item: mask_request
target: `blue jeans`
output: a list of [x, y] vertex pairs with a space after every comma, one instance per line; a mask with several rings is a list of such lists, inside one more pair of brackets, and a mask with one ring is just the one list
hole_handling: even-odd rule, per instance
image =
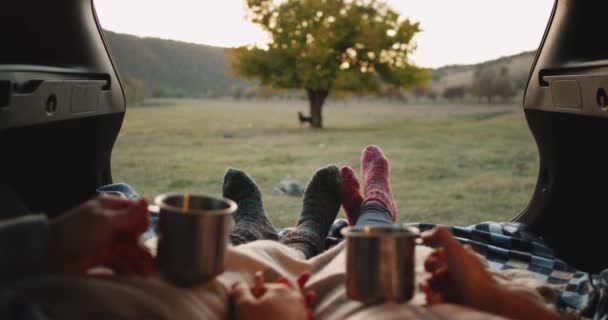
[[[101, 187], [97, 189], [98, 194], [107, 194], [114, 195], [129, 199], [136, 199], [140, 198], [140, 197], [133, 187], [125, 183], [116, 183], [114, 184], [106, 185]], [[147, 240], [155, 236], [156, 234], [158, 223], [158, 213], [154, 212], [149, 212], [149, 226], [147, 230], [143, 235], [144, 240]]]
[[377, 201], [369, 201], [362, 207], [361, 212], [356, 224], [357, 227], [374, 226], [390, 226], [394, 224], [390, 211], [381, 203]]

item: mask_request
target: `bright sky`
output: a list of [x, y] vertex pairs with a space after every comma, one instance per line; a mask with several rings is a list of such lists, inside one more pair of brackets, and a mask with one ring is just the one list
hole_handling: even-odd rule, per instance
[[[419, 66], [436, 67], [449, 64], [466, 64], [480, 62], [528, 50], [536, 49], [540, 42], [553, 5], [554, 0], [386, 0], [399, 12], [404, 16], [420, 22], [423, 30], [415, 39], [419, 48], [412, 58]], [[102, 27], [112, 31], [137, 35], [157, 37], [218, 46], [237, 46], [254, 43], [264, 43], [267, 38], [260, 28], [244, 20], [245, 0], [94, 0]]]

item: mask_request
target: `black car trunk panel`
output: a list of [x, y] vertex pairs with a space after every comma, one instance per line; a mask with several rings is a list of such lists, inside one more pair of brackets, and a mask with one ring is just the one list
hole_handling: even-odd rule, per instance
[[608, 266], [608, 255], [603, 254], [605, 227], [603, 215], [608, 213], [608, 199], [605, 188], [608, 177], [608, 152], [605, 147], [608, 130], [608, 97], [601, 93], [608, 90], [608, 42], [604, 41], [608, 35], [608, 30], [604, 16], [608, 9], [608, 1], [595, 1], [558, 0], [543, 42], [537, 54], [525, 95], [524, 107], [527, 120], [538, 146], [541, 163], [537, 186], [529, 206], [515, 219], [529, 225], [555, 249], [557, 255], [579, 269], [590, 271], [598, 271]]
[[122, 121], [123, 114], [106, 115], [66, 121], [9, 130], [0, 134], [0, 148], [3, 152], [2, 166], [0, 170], [0, 177], [20, 195], [23, 201], [32, 212], [46, 212], [51, 217], [80, 203], [95, 195], [96, 188], [112, 182], [110, 166], [111, 151]]
[[121, 126], [125, 110], [124, 95], [94, 11], [92, 0], [69, 0], [63, 1], [23, 0], [0, 4], [0, 81], [0, 189], [3, 205], [11, 203], [12, 209], [3, 206], [0, 217], [7, 217], [26, 207], [33, 212], [43, 212], [52, 217], [95, 195], [98, 186], [112, 182], [110, 161], [112, 148]]
[[606, 225], [602, 223], [608, 207], [608, 199], [605, 183], [608, 179], [608, 149], [600, 147], [608, 135], [607, 119], [561, 113], [557, 113], [534, 110], [526, 110], [526, 116], [539, 148], [541, 164], [537, 186], [529, 206], [517, 220], [531, 225], [534, 231], [542, 236], [556, 251], [556, 255], [562, 258], [579, 269], [591, 271], [598, 271], [608, 266], [608, 255], [601, 254], [605, 242], [602, 235], [606, 234]]

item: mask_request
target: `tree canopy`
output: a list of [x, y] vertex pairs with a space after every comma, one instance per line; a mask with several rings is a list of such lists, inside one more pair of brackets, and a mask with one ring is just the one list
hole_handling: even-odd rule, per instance
[[270, 42], [264, 46], [249, 46], [231, 49], [230, 65], [236, 74], [248, 78], [258, 79], [262, 84], [284, 89], [305, 88], [309, 97], [314, 127], [321, 127], [321, 107], [330, 90], [342, 90], [360, 92], [379, 92], [383, 86], [407, 87], [424, 82], [430, 77], [428, 70], [415, 66], [409, 57], [416, 48], [413, 38], [420, 30], [419, 23], [404, 19], [385, 2], [374, 0], [287, 0], [278, 4], [272, 0], [247, 0], [248, 18], [269, 33]]

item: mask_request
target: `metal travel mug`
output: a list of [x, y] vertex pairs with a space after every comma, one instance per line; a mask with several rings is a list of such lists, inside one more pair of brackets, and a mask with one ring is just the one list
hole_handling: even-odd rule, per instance
[[416, 240], [418, 236], [417, 232], [409, 228], [401, 226], [370, 226], [366, 227], [353, 227], [342, 230], [346, 240], [346, 281], [347, 295], [352, 299], [368, 304], [388, 301], [401, 302], [409, 301], [412, 297], [414, 292], [414, 253]]
[[232, 215], [238, 206], [231, 200], [196, 194], [188, 194], [168, 193], [159, 195], [153, 200], [159, 209], [159, 216], [157, 256], [157, 264], [164, 277], [177, 285], [186, 287], [196, 285], [211, 279], [224, 271], [224, 265], [228, 242], [228, 235], [233, 223]]

